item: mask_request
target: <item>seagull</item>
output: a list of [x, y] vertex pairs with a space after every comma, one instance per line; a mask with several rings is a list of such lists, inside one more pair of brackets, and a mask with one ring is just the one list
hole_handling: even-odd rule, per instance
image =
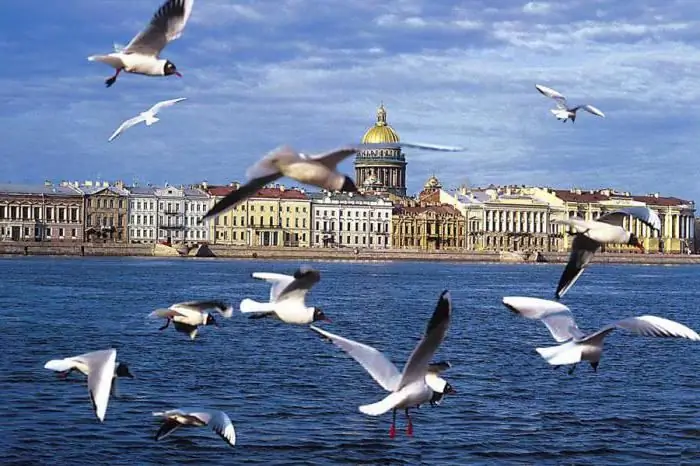
[[320, 281], [320, 273], [310, 268], [301, 267], [292, 276], [274, 273], [258, 272], [253, 273], [252, 277], [272, 283], [269, 302], [263, 303], [247, 298], [240, 303], [240, 312], [245, 313], [251, 313], [250, 318], [255, 319], [267, 317], [274, 317], [286, 323], [303, 325], [318, 321], [330, 322], [321, 309], [316, 307], [306, 307], [305, 298], [311, 287]]
[[289, 146], [282, 146], [270, 152], [254, 165], [248, 168], [246, 175], [249, 181], [219, 201], [202, 217], [201, 222], [208, 218], [218, 215], [231, 208], [254, 194], [266, 185], [286, 176], [298, 182], [331, 191], [357, 192], [357, 188], [352, 178], [337, 171], [337, 165], [350, 156], [360, 151], [372, 149], [392, 149], [399, 148], [403, 145], [427, 150], [442, 151], [454, 151], [461, 148], [452, 148], [445, 146], [426, 145], [403, 143], [376, 144], [366, 144], [352, 145], [324, 153], [313, 155], [302, 154]]
[[110, 137], [108, 140], [110, 142], [120, 135], [125, 130], [143, 121], [148, 127], [160, 120], [156, 116], [162, 109], [173, 105], [187, 99], [185, 98], [178, 98], [176, 99], [162, 101], [154, 105], [146, 111], [141, 113], [137, 116], [124, 121]]
[[213, 431], [226, 441], [231, 446], [235, 446], [236, 440], [236, 435], [234, 427], [228, 415], [222, 411], [211, 411], [198, 408], [183, 408], [170, 410], [163, 412], [153, 412], [154, 416], [162, 417], [164, 421], [154, 437], [156, 441], [165, 438], [181, 426], [188, 426], [201, 427], [209, 425]]
[[192, 11], [194, 0], [166, 0], [153, 16], [148, 26], [138, 34], [124, 47], [114, 44], [114, 52], [104, 55], [93, 55], [88, 57], [88, 61], [98, 61], [106, 64], [116, 69], [116, 73], [105, 81], [106, 87], [112, 86], [122, 70], [129, 73], [140, 74], [150, 76], [167, 76], [171, 75], [182, 76], [171, 61], [159, 58], [159, 55], [168, 43], [180, 37]]
[[[117, 351], [114, 349], [108, 349], [88, 353], [60, 360], [52, 360], [46, 363], [44, 367], [55, 371], [66, 371], [77, 370], [82, 373], [87, 375], [87, 381], [90, 398], [94, 412], [99, 421], [103, 422], [105, 416], [109, 398], [112, 388], [112, 384], [116, 371], [116, 355]], [[125, 376], [134, 378], [133, 377], [130, 373]], [[128, 367], [125, 372], [128, 373]]]
[[567, 292], [580, 276], [595, 254], [604, 244], [623, 244], [635, 246], [644, 252], [644, 246], [637, 236], [623, 228], [623, 219], [629, 216], [636, 218], [653, 229], [659, 231], [661, 227], [661, 222], [656, 212], [647, 207], [639, 206], [622, 208], [605, 214], [595, 220], [587, 220], [577, 217], [561, 220], [554, 220], [554, 223], [568, 225], [574, 235], [570, 257], [561, 277], [554, 296], [559, 299]]
[[513, 312], [526, 318], [541, 320], [546, 326], [555, 340], [561, 345], [535, 349], [550, 365], [556, 366], [573, 364], [568, 374], [573, 374], [577, 364], [582, 361], [588, 361], [596, 373], [602, 354], [604, 338], [616, 328], [625, 329], [635, 334], [645, 336], [683, 338], [700, 342], [700, 335], [691, 329], [677, 322], [651, 315], [645, 315], [626, 318], [605, 326], [592, 334], [586, 335], [579, 329], [569, 308], [559, 302], [529, 297], [503, 297], [503, 304]]
[[218, 324], [211, 313], [205, 312], [209, 309], [213, 309], [220, 313], [224, 318], [231, 318], [233, 310], [231, 306], [224, 302], [220, 301], [190, 301], [174, 304], [166, 309], [158, 309], [152, 312], [148, 317], [155, 318], [165, 318], [167, 323], [158, 329], [163, 330], [168, 327], [171, 321], [172, 321], [176, 331], [189, 334], [190, 338], [194, 340], [198, 332], [199, 326], [214, 325], [218, 327]]
[[[411, 354], [401, 374], [394, 364], [383, 354], [370, 346], [341, 337], [311, 325], [311, 329], [327, 339], [346, 352], [364, 368], [380, 386], [391, 393], [377, 403], [360, 406], [359, 411], [367, 415], [378, 416], [392, 409], [392, 422], [389, 433], [390, 438], [395, 438], [396, 410], [403, 408], [408, 422], [407, 435], [413, 435], [413, 427], [409, 409], [431, 401], [435, 391], [439, 391], [440, 386], [435, 386], [427, 375], [449, 366], [444, 365], [430, 367], [429, 362], [444, 338], [449, 326], [452, 308], [450, 294], [446, 289], [441, 294], [423, 337]], [[453, 389], [446, 384], [443, 389], [452, 393]]]
[[596, 116], [605, 117], [604, 113], [592, 105], [581, 105], [571, 108], [567, 106], [566, 99], [562, 94], [553, 89], [542, 85], [536, 84], [535, 87], [542, 94], [555, 100], [558, 108], [550, 110], [556, 118], [564, 123], [569, 119], [575, 124], [576, 112], [580, 109], [584, 110]]

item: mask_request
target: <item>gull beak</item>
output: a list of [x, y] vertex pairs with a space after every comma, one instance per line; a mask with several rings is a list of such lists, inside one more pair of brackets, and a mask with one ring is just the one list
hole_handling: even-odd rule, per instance
[[327, 317], [323, 319], [323, 321], [328, 323], [332, 323], [332, 321], [328, 318]]
[[179, 77], [182, 78], [182, 75], [179, 71], [175, 71], [174, 74]]

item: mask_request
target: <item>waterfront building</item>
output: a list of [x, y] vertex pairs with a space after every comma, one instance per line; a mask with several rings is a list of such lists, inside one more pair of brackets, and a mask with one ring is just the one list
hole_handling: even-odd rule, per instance
[[[662, 227], [660, 232], [653, 230], [644, 224], [632, 218], [626, 218], [623, 222], [623, 227], [636, 234], [642, 241], [647, 251], [652, 252], [675, 253], [684, 253], [693, 249], [694, 239], [694, 227], [695, 207], [694, 202], [674, 197], [664, 197], [656, 193], [645, 195], [633, 195], [628, 192], [618, 191], [613, 189], [585, 190], [575, 188], [568, 190], [555, 190], [556, 195], [563, 200], [569, 217], [576, 216], [586, 219], [596, 219], [605, 213], [622, 207], [637, 206], [646, 206], [656, 211], [660, 218]], [[633, 251], [637, 249], [632, 246], [622, 245], [604, 245], [603, 251]], [[569, 247], [572, 237], [564, 231], [565, 245]]]
[[307, 194], [311, 201], [312, 220], [312, 247], [343, 247], [385, 249], [391, 247], [392, 218], [393, 204], [389, 201], [377, 196], [354, 193], [345, 193], [324, 191]]
[[77, 182], [62, 182], [62, 186], [70, 186], [82, 193], [84, 197], [84, 240], [89, 241], [97, 239], [118, 242], [128, 242], [128, 200], [129, 192], [124, 189], [123, 183], [118, 182], [113, 185], [105, 181], [86, 181], [81, 184]]
[[158, 242], [172, 243], [199, 242], [208, 241], [209, 237], [207, 225], [200, 225], [198, 222], [207, 210], [210, 204], [209, 194], [199, 188], [182, 186], [178, 187], [166, 184], [163, 188], [155, 188], [154, 193], [158, 203], [158, 213], [157, 217], [158, 237]]
[[[355, 169], [355, 182], [359, 189], [369, 188], [366, 180], [370, 180], [371, 192], [390, 193], [400, 196], [406, 196], [406, 163], [405, 155], [399, 147], [395, 149], [374, 149], [357, 152], [354, 163]], [[382, 103], [377, 112], [377, 122], [367, 130], [362, 139], [362, 143], [394, 143], [400, 141], [399, 135], [387, 122], [387, 112]]]
[[44, 185], [0, 184], [0, 240], [11, 241], [83, 241], [83, 194], [70, 186], [56, 186], [47, 180]]
[[[305, 192], [301, 189], [287, 188], [281, 185], [259, 189], [255, 194], [231, 209], [214, 218], [209, 223], [209, 232], [212, 243], [238, 246], [309, 247], [311, 235], [311, 203]], [[241, 186], [237, 182], [227, 186], [211, 186], [207, 190], [213, 201], [216, 202]]]
[[132, 186], [127, 188], [130, 194], [129, 201], [129, 214], [128, 225], [130, 242], [137, 243], [155, 244], [158, 240], [158, 221], [159, 217], [158, 206], [158, 201], [155, 194], [156, 187], [150, 186]]
[[202, 183], [201, 185], [184, 188], [185, 204], [184, 202], [185, 241], [197, 243], [209, 241], [209, 227], [203, 222], [201, 222], [203, 216], [213, 204], [211, 202], [211, 198], [207, 192], [207, 183]]

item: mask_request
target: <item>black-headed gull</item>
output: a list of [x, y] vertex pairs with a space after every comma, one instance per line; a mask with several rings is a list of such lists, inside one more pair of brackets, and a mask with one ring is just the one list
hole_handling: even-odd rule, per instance
[[168, 436], [181, 426], [190, 426], [199, 427], [208, 426], [231, 446], [235, 446], [236, 440], [236, 433], [233, 425], [228, 415], [222, 411], [214, 411], [197, 408], [182, 408], [159, 412], [154, 412], [153, 415], [163, 418], [163, 422], [155, 436], [155, 440], [157, 441]]
[[575, 235], [572, 244], [570, 257], [561, 277], [554, 296], [559, 300], [570, 289], [591, 261], [595, 253], [600, 249], [603, 244], [619, 244], [636, 246], [644, 253], [644, 246], [637, 236], [622, 227], [624, 218], [631, 216], [658, 231], [661, 227], [661, 222], [656, 212], [647, 207], [637, 206], [618, 209], [612, 212], [604, 214], [596, 220], [585, 220], [578, 217], [574, 217], [563, 220], [557, 220], [553, 222], [569, 226], [571, 233]]
[[207, 310], [213, 309], [226, 318], [230, 318], [233, 312], [232, 307], [226, 303], [221, 301], [190, 301], [174, 304], [166, 309], [158, 309], [152, 312], [148, 317], [155, 318], [165, 318], [167, 323], [158, 329], [163, 331], [172, 321], [176, 331], [189, 334], [190, 338], [194, 340], [198, 332], [200, 326], [212, 325], [219, 326], [212, 314], [208, 313]]
[[148, 127], [160, 120], [156, 116], [161, 110], [182, 101], [186, 100], [186, 98], [178, 98], [170, 100], [162, 101], [154, 105], [146, 111], [142, 112], [138, 115], [123, 122], [111, 136], [108, 140], [110, 142], [120, 135], [124, 131], [141, 122], [145, 122]]
[[87, 353], [72, 357], [59, 360], [52, 360], [46, 363], [44, 367], [56, 371], [70, 371], [75, 369], [87, 375], [87, 383], [90, 398], [94, 412], [99, 421], [103, 423], [112, 387], [112, 383], [115, 376], [116, 366], [116, 357], [117, 351], [114, 349], [106, 349]]
[[107, 55], [95, 55], [88, 57], [88, 60], [102, 62], [116, 69], [116, 73], [105, 81], [107, 87], [113, 85], [122, 70], [129, 73], [153, 76], [165, 76], [174, 75], [181, 77], [180, 73], [172, 62], [166, 59], [160, 59], [159, 55], [168, 43], [180, 37], [192, 11], [194, 0], [166, 0], [153, 16], [148, 26], [138, 34], [123, 48], [115, 46], [115, 51]]
[[700, 341], [700, 335], [691, 329], [680, 323], [656, 316], [646, 315], [626, 318], [605, 326], [592, 334], [586, 335], [579, 329], [569, 308], [559, 302], [529, 297], [503, 297], [503, 304], [514, 313], [529, 319], [541, 320], [549, 330], [552, 336], [557, 342], [562, 344], [554, 347], [536, 348], [537, 352], [551, 365], [557, 366], [566, 365], [573, 365], [568, 374], [573, 374], [577, 364], [582, 361], [588, 361], [596, 372], [602, 355], [604, 339], [608, 334], [617, 328], [624, 329], [636, 334], [644, 336], [681, 338]]
[[[390, 394], [378, 402], [358, 407], [361, 413], [373, 416], [378, 416], [392, 410], [392, 422], [389, 434], [392, 439], [395, 435], [396, 410], [403, 408], [408, 421], [407, 435], [412, 435], [413, 427], [409, 409], [431, 401], [435, 391], [439, 390], [440, 386], [435, 387], [425, 377], [430, 373], [440, 370], [440, 366], [431, 368], [429, 363], [445, 336], [449, 326], [452, 308], [450, 294], [446, 289], [441, 294], [423, 337], [411, 354], [401, 374], [389, 359], [376, 349], [364, 344], [335, 335], [312, 325], [311, 329], [330, 340], [363, 366], [376, 382]], [[454, 392], [450, 385], [449, 392]], [[446, 384], [442, 390], [448, 389]]]
[[451, 152], [464, 150], [446, 146], [400, 143], [362, 144], [349, 146], [324, 153], [313, 155], [303, 154], [288, 146], [282, 146], [269, 153], [246, 171], [248, 182], [221, 199], [202, 217], [202, 222], [206, 219], [220, 214], [253, 195], [260, 189], [282, 177], [287, 177], [304, 184], [332, 191], [356, 192], [357, 188], [353, 180], [348, 176], [338, 172], [337, 165], [350, 156], [355, 155], [359, 151], [371, 149], [395, 149], [403, 146], [435, 151], [447, 151]]
[[580, 109], [584, 110], [596, 116], [605, 117], [604, 113], [592, 105], [581, 105], [574, 107], [568, 107], [567, 104], [566, 99], [562, 94], [551, 88], [537, 84], [535, 86], [540, 93], [555, 100], [558, 108], [550, 110], [556, 118], [564, 123], [569, 119], [575, 124], [576, 112]]
[[251, 313], [250, 318], [274, 317], [286, 323], [303, 325], [318, 321], [331, 322], [320, 308], [307, 306], [305, 302], [306, 295], [313, 286], [320, 281], [320, 272], [306, 267], [301, 267], [292, 276], [274, 273], [257, 272], [253, 273], [252, 277], [271, 283], [269, 302], [263, 303], [247, 298], [240, 303], [240, 311], [244, 313]]

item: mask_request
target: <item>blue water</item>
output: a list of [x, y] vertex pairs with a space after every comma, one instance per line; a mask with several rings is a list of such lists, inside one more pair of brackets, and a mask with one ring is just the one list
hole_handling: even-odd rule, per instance
[[[476, 265], [433, 263], [371, 263], [315, 262], [323, 277], [307, 298], [309, 303], [322, 307], [334, 323], [321, 325], [332, 331], [377, 347], [401, 367], [421, 335], [441, 290], [450, 289], [455, 309], [449, 333], [434, 360], [449, 359], [454, 366], [444, 374], [458, 392], [436, 407], [424, 406], [414, 413], [415, 437], [406, 437], [404, 416], [398, 416], [396, 439], [387, 437], [392, 414], [371, 418], [358, 412], [357, 406], [378, 400], [386, 395], [356, 362], [306, 328], [290, 326], [271, 320], [249, 320], [236, 313], [217, 328], [204, 328], [194, 342], [171, 327], [159, 333], [160, 322], [144, 318], [151, 310], [184, 300], [222, 298], [237, 304], [244, 296], [264, 300], [270, 291], [265, 283], [249, 278], [252, 271], [291, 273], [300, 263], [222, 260], [99, 258], [0, 258], [1, 358], [0, 363], [0, 465], [292, 464], [700, 464], [700, 344], [685, 340], [643, 338], [616, 331], [608, 337], [598, 374], [582, 363], [573, 376], [552, 369], [533, 350], [554, 343], [543, 324], [516, 317], [501, 305], [502, 295], [552, 296], [563, 265]], [[648, 313], [674, 319], [700, 331], [700, 268], [692, 266], [616, 266], [593, 264], [565, 298], [585, 332], [624, 317]], [[111, 399], [103, 425], [93, 416], [83, 376], [73, 375], [64, 382], [42, 366], [47, 360], [110, 347], [118, 348], [117, 360], [127, 362], [137, 379], [120, 381], [118, 397]], [[151, 412], [194, 405], [226, 410], [237, 429], [238, 443], [233, 449], [207, 428], [181, 429], [158, 443], [152, 439], [159, 425]]]

